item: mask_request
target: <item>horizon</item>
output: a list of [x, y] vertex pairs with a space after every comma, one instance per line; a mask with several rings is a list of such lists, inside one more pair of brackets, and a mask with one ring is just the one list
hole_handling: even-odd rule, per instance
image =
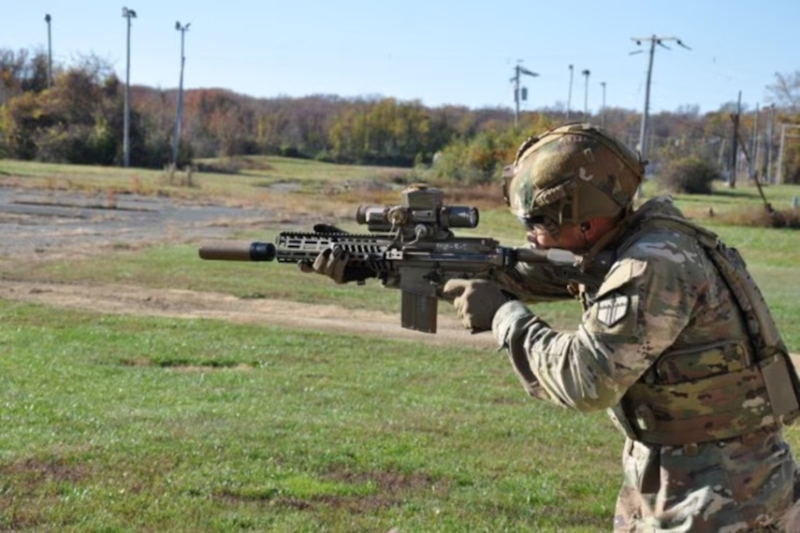
[[[286, 99], [299, 100], [309, 98], [329, 98], [347, 101], [361, 100], [366, 102], [385, 99], [393, 99], [399, 102], [412, 102], [419, 101], [419, 99], [401, 99], [391, 95], [379, 95], [375, 94], [348, 96], [336, 94], [322, 93], [299, 95], [288, 95], [280, 94], [272, 96], [256, 96], [239, 92], [227, 87], [210, 87], [200, 87], [184, 88], [184, 94], [193, 91], [226, 91], [242, 97], [258, 100], [271, 100]], [[513, 114], [513, 108], [508, 106], [492, 107], [470, 107], [463, 104], [446, 103], [435, 106], [428, 105], [421, 101], [423, 106], [429, 109], [434, 109], [446, 107], [463, 107], [471, 111], [490, 110], [496, 110], [507, 111]], [[145, 89], [170, 93], [178, 91], [178, 87], [161, 87], [138, 84], [132, 84], [131, 89]], [[530, 109], [521, 109], [519, 113], [563, 113], [565, 110], [552, 107], [542, 107]], [[617, 106], [606, 106], [608, 111], [620, 111], [638, 114], [642, 113], [641, 109], [628, 108]], [[656, 111], [650, 110], [650, 116], [661, 113], [676, 114], [685, 114], [681, 107], [691, 108], [695, 106], [681, 106], [674, 110], [662, 110]], [[698, 116], [722, 112], [722, 108], [715, 110], [698, 110]], [[745, 110], [744, 105], [741, 113], [745, 114], [753, 110]], [[582, 111], [573, 109], [573, 113], [580, 115]], [[727, 102], [721, 106], [729, 105], [736, 102]], [[596, 117], [598, 113], [589, 113]], [[123, 84], [124, 79], [120, 79]]]

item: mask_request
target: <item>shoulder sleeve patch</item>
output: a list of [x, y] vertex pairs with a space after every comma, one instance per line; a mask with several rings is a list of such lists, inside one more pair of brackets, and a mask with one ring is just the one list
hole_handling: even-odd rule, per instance
[[618, 294], [615, 296], [611, 296], [598, 302], [596, 305], [597, 308], [596, 315], [598, 322], [608, 327], [612, 327], [619, 323], [627, 315], [630, 304], [630, 299], [628, 295]]
[[625, 285], [631, 281], [642, 276], [645, 272], [647, 267], [647, 262], [642, 260], [632, 259], [623, 259], [614, 267], [606, 277], [597, 292], [596, 298], [600, 298], [605, 295]]

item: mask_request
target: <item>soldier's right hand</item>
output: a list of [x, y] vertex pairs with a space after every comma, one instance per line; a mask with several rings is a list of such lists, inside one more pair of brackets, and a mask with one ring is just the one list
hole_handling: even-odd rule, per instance
[[357, 267], [349, 264], [350, 260], [350, 253], [338, 246], [324, 249], [316, 258], [312, 264], [310, 261], [300, 261], [298, 265], [301, 271], [307, 273], [315, 273], [329, 277], [338, 284], [354, 281], [362, 282], [367, 279], [372, 277], [376, 277], [376, 272], [366, 267]]

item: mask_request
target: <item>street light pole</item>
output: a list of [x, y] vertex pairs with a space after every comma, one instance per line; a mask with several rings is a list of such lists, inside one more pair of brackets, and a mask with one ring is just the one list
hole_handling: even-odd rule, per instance
[[581, 72], [585, 77], [585, 87], [584, 110], [584, 120], [588, 119], [588, 86], [589, 82], [590, 70], [586, 69]]
[[570, 74], [569, 79], [569, 84], [567, 104], [566, 112], [566, 116], [565, 118], [566, 122], [569, 122], [570, 117], [572, 92], [573, 80], [574, 68], [573, 64], [569, 64], [569, 71]]
[[130, 138], [129, 134], [130, 124], [130, 43], [131, 19], [136, 17], [136, 12], [123, 6], [122, 11], [122, 16], [127, 19], [127, 53], [126, 76], [126, 83], [124, 103], [123, 162], [124, 167], [130, 167]]
[[47, 73], [48, 79], [48, 88], [52, 87], [52, 53], [51, 30], [51, 18], [50, 14], [46, 14], [44, 19], [47, 23], [48, 37], [48, 69]]
[[[650, 45], [648, 67], [646, 80], [645, 101], [640, 130], [639, 147], [640, 157], [644, 162], [647, 158], [647, 134], [649, 113], [650, 97], [650, 93], [655, 46], [658, 45], [667, 49], [671, 49], [662, 43], [665, 41], [675, 41], [678, 45], [690, 50], [681, 40], [675, 37], [660, 37], [652, 34], [652, 36], [641, 38], [631, 38], [636, 44], [641, 46], [642, 42], [649, 41]], [[631, 54], [639, 53], [641, 51], [636, 51]]]
[[601, 82], [602, 92], [602, 100], [601, 123], [601, 127], [605, 129], [605, 123], [606, 101], [606, 81]]
[[183, 109], [183, 78], [185, 61], [184, 48], [184, 42], [185, 32], [189, 30], [190, 22], [183, 26], [176, 20], [175, 29], [181, 32], [181, 60], [179, 84], [177, 104], [177, 114], [176, 119], [175, 134], [173, 142], [173, 165], [177, 168], [179, 145], [181, 132]]

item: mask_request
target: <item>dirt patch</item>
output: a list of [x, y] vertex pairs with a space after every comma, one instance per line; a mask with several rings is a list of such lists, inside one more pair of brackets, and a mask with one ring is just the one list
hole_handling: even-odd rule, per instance
[[47, 480], [58, 483], [65, 482], [75, 483], [87, 477], [87, 471], [84, 465], [70, 463], [60, 457], [42, 459], [32, 457], [18, 460], [6, 465], [0, 465], [0, 478], [6, 479], [11, 476], [21, 479], [25, 479], [30, 486], [31, 490]]
[[[103, 247], [137, 246], [158, 243], [175, 243], [201, 239], [225, 238], [236, 229], [271, 226], [292, 219], [293, 214], [280, 206], [252, 207], [184, 201], [169, 198], [131, 194], [117, 197], [110, 204], [104, 196], [56, 190], [45, 191], [0, 187], [0, 231], [3, 235], [2, 256], [11, 258], [35, 255], [84, 252], [104, 253]], [[297, 215], [299, 224], [304, 222], [301, 215]]]
[[431, 491], [446, 493], [453, 483], [447, 479], [433, 479], [423, 474], [406, 474], [394, 472], [364, 472], [334, 471], [322, 477], [328, 480], [358, 486], [369, 485], [376, 488], [373, 493], [358, 495], [317, 494], [304, 498], [282, 495], [278, 488], [270, 487], [263, 490], [241, 490], [223, 489], [214, 494], [217, 499], [230, 502], [247, 502], [278, 507], [286, 507], [299, 510], [308, 510], [317, 507], [326, 507], [343, 510], [351, 514], [361, 514], [374, 512], [402, 504], [410, 494], [418, 494]]
[[124, 359], [119, 363], [123, 366], [134, 367], [160, 367], [173, 372], [182, 373], [189, 373], [223, 371], [251, 372], [255, 368], [251, 365], [234, 361], [211, 361], [207, 363], [187, 364], [170, 360], [162, 361], [154, 361], [145, 357], [138, 357], [131, 359]]
[[59, 499], [58, 489], [66, 484], [78, 484], [90, 476], [89, 468], [83, 464], [73, 464], [60, 457], [29, 457], [6, 464], [0, 463], [0, 531], [15, 531], [33, 528], [43, 523], [43, 518], [39, 512], [41, 506], [55, 505]]
[[474, 346], [491, 348], [497, 346], [491, 334], [472, 335], [465, 331], [454, 315], [439, 316], [438, 333], [434, 335], [403, 329], [399, 325], [399, 315], [373, 311], [348, 309], [333, 305], [321, 305], [269, 299], [244, 299], [225, 294], [173, 289], [169, 290], [122, 285], [86, 285], [15, 281], [5, 280], [0, 286], [0, 298], [12, 301], [32, 302], [56, 307], [135, 316], [155, 316], [191, 319], [203, 318], [246, 324], [259, 324], [345, 333], [370, 335], [442, 345]]
[[373, 484], [382, 493], [396, 493], [429, 490], [446, 491], [452, 483], [446, 479], [435, 479], [425, 474], [415, 473], [410, 474], [395, 472], [354, 472], [346, 471], [333, 471], [326, 475], [326, 479], [351, 484]]

